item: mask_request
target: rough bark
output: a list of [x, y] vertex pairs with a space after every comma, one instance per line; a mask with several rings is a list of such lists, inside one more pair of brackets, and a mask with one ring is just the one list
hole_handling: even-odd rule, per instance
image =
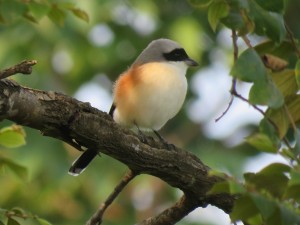
[[154, 140], [151, 138], [147, 138], [147, 144], [143, 143], [135, 133], [116, 124], [109, 115], [90, 106], [90, 104], [81, 102], [75, 99], [60, 93], [49, 91], [47, 92], [23, 87], [12, 81], [3, 79], [5, 80], [0, 80], [0, 120], [7, 119], [15, 122], [19, 124], [40, 130], [43, 135], [52, 137], [66, 142], [76, 147], [80, 146], [84, 146], [88, 148], [98, 149], [102, 153], [108, 155], [125, 164], [134, 171], [155, 176], [163, 180], [172, 186], [180, 189], [188, 196], [197, 202], [197, 206], [204, 207], [208, 204], [216, 206], [228, 213], [232, 210], [234, 197], [227, 194], [207, 195], [208, 190], [221, 178], [208, 175], [210, 168], [203, 164], [201, 160], [191, 153], [185, 150], [175, 147], [175, 150], [167, 150], [163, 144]]

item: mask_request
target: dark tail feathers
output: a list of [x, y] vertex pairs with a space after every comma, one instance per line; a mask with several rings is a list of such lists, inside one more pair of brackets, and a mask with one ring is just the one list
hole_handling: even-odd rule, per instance
[[87, 149], [86, 151], [75, 160], [70, 168], [68, 173], [71, 175], [76, 176], [77, 176], [85, 170], [85, 169], [94, 158], [98, 155], [98, 151], [97, 151], [93, 149]]

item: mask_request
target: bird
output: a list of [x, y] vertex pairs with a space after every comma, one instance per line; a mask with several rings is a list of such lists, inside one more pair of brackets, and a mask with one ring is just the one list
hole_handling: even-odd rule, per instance
[[[128, 69], [123, 73], [119, 77], [116, 81], [113, 90], [113, 103], [109, 112], [115, 122], [124, 127], [132, 128], [136, 127], [141, 135], [145, 131], [152, 131], [158, 136], [161, 141], [165, 140], [157, 133], [165, 124], [179, 112], [184, 102], [187, 91], [187, 83], [186, 74], [188, 67], [199, 66], [195, 60], [191, 59], [181, 45], [170, 39], [161, 38], [152, 41], [140, 54]], [[76, 176], [79, 175], [98, 154], [98, 151], [94, 149], [88, 149], [77, 159], [76, 159], [69, 170], [69, 174]]]

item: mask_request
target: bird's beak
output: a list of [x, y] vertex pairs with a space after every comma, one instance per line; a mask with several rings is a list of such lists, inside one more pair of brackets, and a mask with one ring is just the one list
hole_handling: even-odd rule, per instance
[[197, 62], [190, 58], [187, 58], [185, 61], [185, 63], [189, 66], [194, 67], [199, 65]]

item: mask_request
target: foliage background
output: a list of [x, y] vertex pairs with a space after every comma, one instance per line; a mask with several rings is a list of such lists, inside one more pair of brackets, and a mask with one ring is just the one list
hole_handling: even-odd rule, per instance
[[[111, 91], [113, 82], [133, 61], [138, 54], [151, 40], [162, 37], [173, 39], [181, 43], [186, 49], [190, 56], [200, 63], [200, 67], [187, 73], [190, 88], [184, 109], [162, 129], [162, 133], [169, 141], [194, 153], [213, 169], [224, 171], [241, 179], [244, 172], [257, 171], [272, 160], [287, 162], [281, 156], [262, 153], [243, 142], [244, 138], [258, 129], [258, 122], [262, 117], [245, 103], [235, 101], [228, 113], [217, 123], [213, 122], [225, 109], [230, 99], [230, 84], [229, 69], [233, 63], [231, 33], [226, 27], [218, 26], [214, 32], [207, 19], [207, 8], [198, 8], [190, 4], [195, 1], [169, 0], [141, 1], [136, 0], [68, 1], [34, 1], [0, 0], [0, 67], [3, 69], [25, 59], [37, 59], [38, 61], [31, 76], [14, 76], [16, 80], [23, 85], [38, 89], [62, 92], [88, 102], [103, 111], [108, 111], [111, 103]], [[125, 166], [104, 155], [93, 162], [85, 172], [77, 178], [67, 174], [68, 168], [79, 153], [75, 150], [61, 142], [41, 135], [38, 131], [25, 128], [26, 134], [26, 145], [15, 148], [0, 147], [0, 208], [7, 209], [18, 207], [28, 210], [27, 214], [37, 215], [48, 220], [53, 224], [83, 224], [111, 191], [127, 170]], [[175, 202], [180, 193], [154, 177], [142, 175], [131, 183], [106, 213], [104, 224], [132, 224], [156, 213]], [[211, 207], [207, 209], [198, 209], [178, 224], [229, 224], [229, 217], [219, 210]], [[285, 15], [286, 21], [296, 38], [300, 38], [299, 14], [300, 4], [298, 0], [290, 0], [287, 5]], [[249, 85], [240, 83], [239, 88], [242, 94], [249, 92]], [[266, 38], [253, 35], [251, 41], [259, 43]], [[28, 2], [31, 14], [27, 14], [23, 4]], [[3, 121], [1, 127], [11, 125], [9, 121]], [[246, 49], [245, 44], [239, 42], [240, 49]], [[12, 161], [26, 168], [22, 168], [12, 165]], [[86, 16], [81, 10], [87, 11], [89, 22]]]

